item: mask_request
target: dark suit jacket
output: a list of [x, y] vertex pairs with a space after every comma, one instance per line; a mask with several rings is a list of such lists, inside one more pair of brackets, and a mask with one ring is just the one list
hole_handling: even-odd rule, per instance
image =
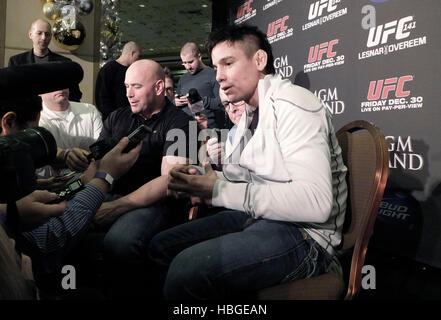
[[[8, 65], [9, 67], [14, 66], [29, 64], [35, 63], [35, 58], [33, 52], [33, 48], [31, 50], [14, 56], [10, 57]], [[78, 84], [69, 88], [70, 93], [69, 94], [69, 100], [72, 101], [80, 102], [81, 96], [82, 98], [82, 93], [79, 88]], [[71, 61], [71, 59], [55, 53], [49, 50], [49, 54], [48, 60], [49, 62], [54, 61]]]

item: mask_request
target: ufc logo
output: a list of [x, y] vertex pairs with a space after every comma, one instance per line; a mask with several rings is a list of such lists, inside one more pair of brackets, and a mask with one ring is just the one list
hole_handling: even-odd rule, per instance
[[387, 23], [383, 25], [379, 25], [376, 27], [370, 28], [367, 43], [367, 47], [373, 47], [378, 45], [387, 43], [388, 39], [390, 35], [395, 34], [395, 39], [398, 40], [406, 38], [410, 35], [410, 31], [404, 32], [408, 29], [405, 25], [413, 20], [413, 16], [407, 16], [399, 20], [395, 20]]
[[311, 4], [309, 9], [308, 20], [310, 20], [322, 15], [324, 9], [327, 7], [327, 11], [330, 12], [336, 9], [337, 7], [335, 3], [339, 2], [340, 1], [330, 0], [322, 0], [318, 1], [314, 2], [316, 3]]
[[242, 5], [238, 8], [237, 14], [237, 18], [240, 18], [246, 14], [251, 12], [252, 11], [251, 4], [253, 1], [254, 0], [250, 0], [248, 1], [247, 1]]
[[337, 44], [338, 44], [339, 40], [338, 39], [334, 39], [334, 40], [310, 47], [308, 58], [308, 63], [311, 63], [317, 61], [321, 61], [323, 57], [325, 53], [328, 59], [329, 58], [336, 56], [336, 52], [333, 51], [333, 46]]
[[413, 80], [413, 75], [407, 75], [399, 78], [395, 77], [382, 80], [374, 81], [370, 82], [368, 94], [367, 98], [369, 101], [373, 100], [378, 100], [381, 95], [381, 99], [388, 99], [389, 93], [395, 91], [395, 96], [398, 98], [406, 97], [410, 95], [410, 91], [405, 91], [404, 88], [405, 83]]
[[284, 17], [277, 20], [273, 22], [268, 25], [267, 37], [271, 37], [273, 35], [278, 33], [280, 28], [280, 31], [284, 31], [288, 28], [285, 25], [285, 21], [289, 19], [289, 17], [288, 15]]

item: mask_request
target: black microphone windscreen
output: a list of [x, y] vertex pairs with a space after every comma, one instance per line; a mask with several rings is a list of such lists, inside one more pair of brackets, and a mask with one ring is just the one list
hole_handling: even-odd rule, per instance
[[198, 101], [202, 100], [202, 98], [199, 94], [197, 90], [198, 89], [192, 88], [188, 91], [188, 99], [191, 104], [192, 104]]
[[8, 99], [18, 97], [28, 96], [41, 94], [71, 87], [80, 83], [84, 75], [83, 69], [78, 63], [69, 61], [56, 61], [44, 63], [21, 65], [0, 69], [0, 99]]

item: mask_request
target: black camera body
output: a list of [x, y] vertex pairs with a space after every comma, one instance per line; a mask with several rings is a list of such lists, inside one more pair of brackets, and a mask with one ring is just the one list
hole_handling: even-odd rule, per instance
[[0, 201], [4, 202], [12, 200], [15, 201], [25, 196], [36, 189], [35, 169], [53, 162], [56, 158], [57, 148], [56, 142], [53, 136], [47, 129], [40, 127], [27, 129], [11, 135], [0, 137], [0, 175], [2, 178], [2, 183], [0, 183]]

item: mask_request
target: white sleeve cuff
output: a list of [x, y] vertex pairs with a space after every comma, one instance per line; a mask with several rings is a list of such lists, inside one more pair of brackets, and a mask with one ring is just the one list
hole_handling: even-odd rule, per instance
[[218, 179], [215, 184], [213, 191], [212, 200], [212, 205], [214, 206], [223, 207], [234, 210], [245, 211], [243, 205], [245, 198], [247, 183], [233, 183], [223, 180]]

